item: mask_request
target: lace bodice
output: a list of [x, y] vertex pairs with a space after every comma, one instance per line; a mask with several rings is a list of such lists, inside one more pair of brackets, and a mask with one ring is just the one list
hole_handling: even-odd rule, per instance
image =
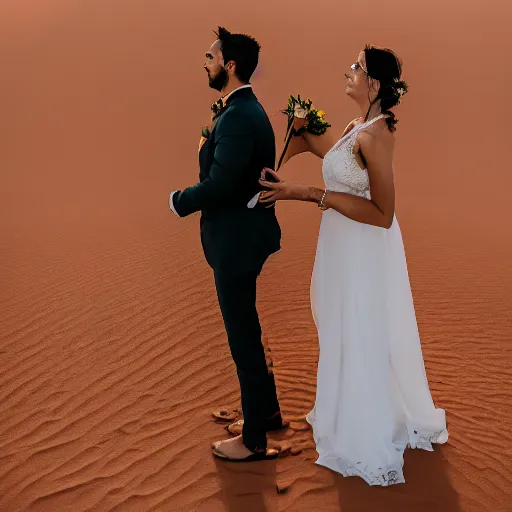
[[378, 120], [384, 118], [383, 114], [369, 121], [356, 125], [353, 129], [341, 138], [327, 153], [324, 158], [322, 170], [325, 187], [329, 190], [339, 192], [345, 192], [354, 195], [370, 198], [370, 190], [368, 173], [366, 169], [362, 169], [357, 162], [353, 152], [356, 141], [357, 135]]

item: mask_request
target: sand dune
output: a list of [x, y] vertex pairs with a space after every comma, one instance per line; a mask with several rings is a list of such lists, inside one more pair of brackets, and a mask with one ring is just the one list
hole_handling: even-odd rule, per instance
[[[482, 5], [435, 0], [424, 6], [400, 2], [297, 2], [293, 8], [265, 0], [251, 6], [226, 1], [180, 5], [161, 1], [53, 1], [4, 0], [0, 8], [0, 57], [2, 61], [0, 135], [1, 170], [0, 215], [0, 511], [219, 512], [512, 511], [512, 318], [510, 307], [512, 296], [509, 188], [512, 184], [506, 158], [510, 38], [505, 35], [511, 9], [496, 0]], [[283, 250], [271, 258], [261, 277], [259, 303], [264, 332], [273, 352], [280, 400], [294, 427], [271, 442], [302, 448], [302, 454], [236, 468], [211, 458], [209, 443], [227, 434], [209, 415], [215, 407], [238, 408], [238, 387], [215, 297], [212, 278], [200, 249], [197, 216], [177, 220], [167, 210], [167, 191], [195, 182], [198, 137], [214, 95], [207, 87], [201, 60], [217, 24], [256, 35], [263, 45], [262, 60], [253, 87], [270, 114], [283, 106], [289, 93], [309, 94], [325, 110], [337, 131], [358, 113], [343, 95], [342, 74], [366, 42], [390, 46], [402, 56], [410, 91], [401, 108], [396, 161], [397, 213], [403, 231], [428, 376], [436, 403], [447, 410], [451, 441], [431, 453], [407, 452], [405, 466], [407, 484], [385, 489], [370, 488], [357, 478], [344, 479], [316, 465], [312, 437], [301, 419], [314, 402], [317, 342], [309, 307], [309, 285], [320, 212], [312, 205], [280, 204], [277, 208], [283, 231]], [[282, 173], [303, 182], [320, 183], [319, 163], [308, 154], [287, 163]], [[284, 133], [284, 120], [273, 118], [278, 136]]]

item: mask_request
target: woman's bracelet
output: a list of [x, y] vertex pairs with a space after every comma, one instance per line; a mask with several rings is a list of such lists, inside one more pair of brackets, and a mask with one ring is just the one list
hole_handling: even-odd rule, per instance
[[325, 207], [324, 202], [327, 192], [326, 188], [323, 193], [322, 197], [318, 205], [320, 208], [324, 208]]

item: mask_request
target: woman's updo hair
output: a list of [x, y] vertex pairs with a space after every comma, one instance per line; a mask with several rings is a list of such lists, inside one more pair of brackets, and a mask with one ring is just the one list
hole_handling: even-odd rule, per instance
[[372, 101], [370, 101], [370, 107], [366, 116], [366, 121], [374, 103], [380, 100], [381, 112], [387, 116], [386, 121], [391, 132], [396, 130], [395, 126], [398, 121], [395, 115], [390, 109], [399, 104], [403, 95], [407, 93], [408, 89], [407, 83], [401, 79], [402, 67], [400, 60], [394, 52], [388, 49], [383, 49], [368, 45], [366, 45], [364, 50], [365, 54], [366, 70], [369, 80], [374, 79], [380, 81], [380, 87], [377, 97]]

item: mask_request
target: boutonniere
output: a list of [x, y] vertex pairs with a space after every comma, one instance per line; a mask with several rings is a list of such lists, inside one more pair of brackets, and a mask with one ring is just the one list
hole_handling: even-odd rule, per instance
[[206, 125], [202, 127], [201, 131], [201, 135], [199, 143], [198, 151], [200, 151], [202, 147], [206, 142], [209, 138], [211, 133], [210, 130], [210, 126]]
[[206, 125], [202, 127], [201, 132], [201, 136], [206, 139], [208, 139], [210, 136], [210, 127], [207, 125]]

